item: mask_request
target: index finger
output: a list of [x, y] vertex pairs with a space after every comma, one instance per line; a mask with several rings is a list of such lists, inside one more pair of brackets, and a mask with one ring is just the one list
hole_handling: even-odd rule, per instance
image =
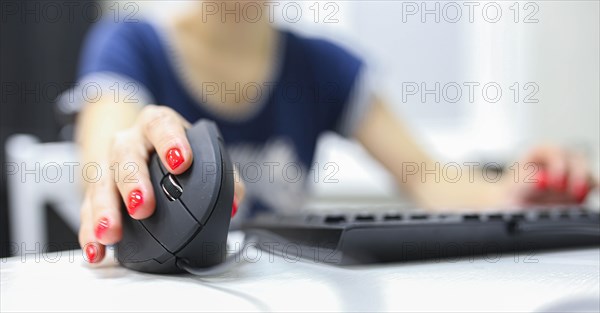
[[191, 166], [193, 159], [193, 154], [185, 133], [185, 127], [188, 123], [181, 116], [171, 109], [163, 106], [147, 106], [142, 112], [140, 116], [140, 126], [145, 137], [150, 145], [149, 149], [155, 149], [162, 163], [169, 172], [176, 175], [183, 173]]

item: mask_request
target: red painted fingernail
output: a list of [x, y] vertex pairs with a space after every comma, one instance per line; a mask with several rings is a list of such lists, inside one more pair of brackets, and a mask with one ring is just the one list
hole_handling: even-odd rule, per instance
[[238, 201], [236, 196], [234, 195], [233, 201], [232, 208], [231, 218], [233, 218], [237, 212], [238, 210]]
[[575, 198], [578, 203], [582, 203], [585, 199], [588, 193], [589, 189], [588, 184], [585, 182], [581, 182], [577, 184], [576, 184], [574, 188], [574, 194]]
[[108, 228], [109, 226], [109, 222], [107, 218], [104, 217], [100, 219], [97, 225], [95, 230], [95, 234], [97, 239], [101, 239], [101, 238]]
[[169, 150], [168, 151], [166, 157], [167, 162], [169, 166], [172, 170], [174, 170], [178, 167], [184, 162], [184, 158], [181, 152], [178, 148], [173, 148]]
[[127, 209], [129, 214], [133, 215], [137, 209], [143, 202], [143, 196], [141, 191], [136, 189], [130, 192], [129, 196]]
[[86, 251], [87, 261], [90, 263], [94, 263], [97, 261], [96, 259], [98, 255], [98, 251], [97, 247], [93, 244], [89, 244], [86, 246], [85, 253]]
[[548, 182], [547, 172], [543, 170], [536, 174], [536, 188], [539, 190], [543, 190], [547, 188]]

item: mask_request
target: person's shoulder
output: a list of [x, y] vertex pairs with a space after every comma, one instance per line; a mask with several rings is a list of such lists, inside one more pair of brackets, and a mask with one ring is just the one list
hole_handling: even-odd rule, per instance
[[160, 48], [158, 37], [150, 23], [143, 21], [118, 22], [110, 19], [105, 19], [95, 23], [89, 31], [82, 48], [79, 64], [79, 78], [95, 72], [111, 72], [130, 77], [144, 82], [143, 75], [147, 70], [148, 65], [158, 60]]
[[90, 30], [88, 36], [88, 40], [91, 40], [101, 42], [105, 42], [113, 40], [122, 41], [122, 43], [133, 43], [153, 37], [154, 33], [153, 25], [145, 21], [115, 21], [107, 19], [104, 19], [95, 24]]

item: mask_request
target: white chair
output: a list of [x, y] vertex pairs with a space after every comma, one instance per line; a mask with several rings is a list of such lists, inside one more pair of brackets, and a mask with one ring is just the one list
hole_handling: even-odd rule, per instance
[[82, 164], [80, 164], [76, 145], [72, 142], [40, 143], [38, 139], [30, 135], [13, 135], [7, 141], [5, 147], [7, 162], [4, 169], [7, 175], [7, 185], [9, 200], [9, 210], [11, 230], [12, 249], [11, 253], [17, 255], [25, 253], [41, 253], [46, 252], [50, 244], [47, 237], [47, 227], [45, 210], [46, 204], [50, 204], [71, 229], [76, 232], [79, 227], [79, 213], [82, 196], [81, 182], [82, 176]]

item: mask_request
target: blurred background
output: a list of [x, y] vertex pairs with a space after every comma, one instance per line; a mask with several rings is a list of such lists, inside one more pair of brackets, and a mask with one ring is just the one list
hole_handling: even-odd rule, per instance
[[[300, 7], [299, 15], [275, 11], [274, 17], [279, 26], [307, 35], [327, 38], [365, 57], [370, 64], [374, 84], [393, 106], [394, 111], [428, 150], [441, 161], [508, 163], [516, 159], [525, 148], [539, 142], [552, 142], [586, 152], [597, 175], [600, 162], [600, 57], [599, 39], [600, 1], [472, 1], [468, 2], [348, 1], [276, 1], [282, 7], [290, 3], [294, 10]], [[77, 106], [60, 105], [56, 98], [75, 83], [79, 50], [88, 29], [102, 18], [124, 17], [162, 21], [191, 5], [191, 1], [18, 1], [1, 1], [0, 51], [2, 178], [0, 210], [1, 256], [6, 257], [17, 249], [15, 242], [51, 243], [47, 251], [77, 248], [76, 232], [80, 197], [76, 181], [45, 179], [37, 183], [35, 171], [51, 178], [66, 162], [77, 161], [77, 151], [71, 142]], [[346, 199], [405, 202], [389, 175], [356, 144], [330, 134], [323, 137], [315, 160], [321, 164], [334, 159], [340, 167], [337, 184], [318, 183], [311, 186], [315, 203]], [[31, 172], [25, 184], [13, 166], [24, 162]], [[502, 96], [483, 97], [481, 91], [484, 86], [500, 87]], [[459, 101], [454, 101], [456, 86], [460, 86], [463, 94]], [[468, 97], [468, 85], [476, 86], [473, 100]], [[422, 91], [436, 88], [441, 99]], [[410, 86], [420, 88], [416, 93]], [[41, 249], [28, 245], [27, 249]]]

